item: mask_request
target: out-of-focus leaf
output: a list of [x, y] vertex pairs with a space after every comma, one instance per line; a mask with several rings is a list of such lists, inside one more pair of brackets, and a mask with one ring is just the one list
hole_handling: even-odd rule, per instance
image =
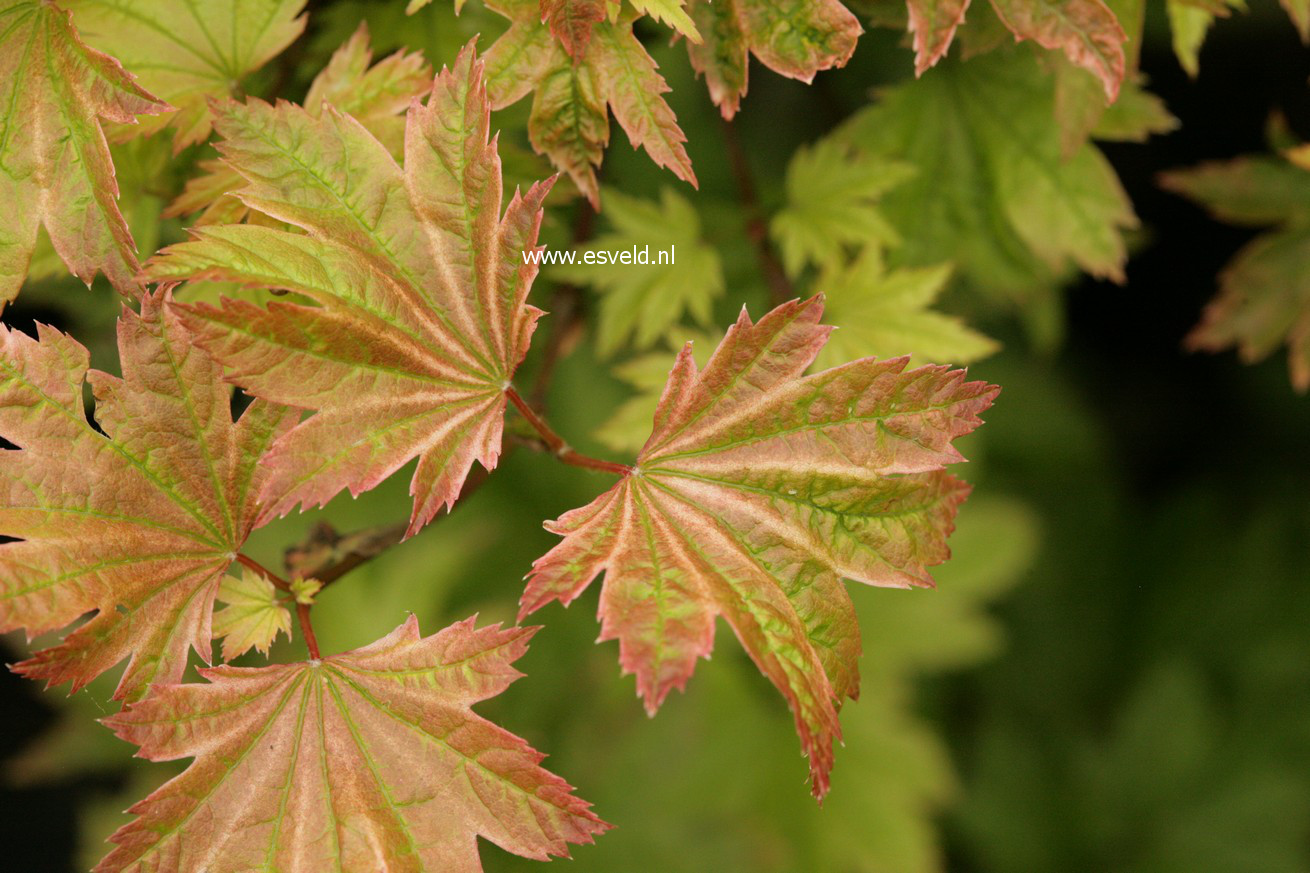
[[1072, 263], [1095, 276], [1122, 280], [1126, 248], [1121, 232], [1137, 223], [1130, 204], [1107, 160], [1089, 144], [1063, 157], [1060, 129], [1053, 115], [1054, 86], [1030, 51], [1020, 47], [934, 68], [917, 81], [892, 88], [879, 103], [857, 114], [844, 129], [851, 142], [881, 157], [913, 164], [919, 172], [883, 196], [880, 207], [904, 240], [891, 262], [920, 266], [952, 261], [971, 286], [1021, 301], [1056, 282]]
[[705, 78], [711, 97], [727, 120], [735, 115], [748, 87], [748, 71], [750, 55], [778, 74], [809, 83], [820, 70], [844, 66], [853, 53], [862, 30], [855, 16], [838, 0], [791, 0], [778, 4], [767, 0], [689, 0], [689, 11], [701, 34], [701, 42], [688, 40], [688, 52], [694, 69]]
[[877, 203], [884, 193], [910, 178], [916, 170], [912, 164], [887, 160], [866, 151], [857, 150], [841, 140], [825, 139], [808, 148], [799, 149], [789, 163], [786, 178], [786, 203], [772, 218], [770, 231], [780, 251], [785, 268], [793, 277], [798, 276], [807, 264], [827, 269], [834, 269], [845, 261], [847, 252], [866, 246], [891, 246], [900, 242], [898, 235], [878, 209]]
[[1245, 225], [1276, 225], [1276, 229], [1255, 239], [1237, 254], [1220, 276], [1220, 294], [1207, 306], [1201, 321], [1186, 340], [1191, 348], [1215, 352], [1235, 347], [1244, 361], [1250, 364], [1270, 356], [1280, 345], [1287, 345], [1289, 373], [1294, 388], [1303, 393], [1310, 389], [1310, 171], [1285, 158], [1246, 157], [1223, 163], [1205, 164], [1192, 169], [1168, 172], [1161, 177], [1162, 185], [1203, 205], [1219, 218]]
[[300, 14], [307, 0], [186, 0], [161, 3], [154, 0], [66, 0], [77, 25], [91, 45], [114, 56], [148, 88], [178, 110], [143, 123], [135, 132], [148, 134], [167, 126], [173, 127], [174, 151], [207, 138], [213, 123], [208, 100], [235, 95], [243, 79], [283, 51], [303, 32], [307, 16]]
[[830, 270], [821, 277], [815, 289], [824, 295], [826, 320], [837, 327], [815, 362], [821, 370], [861, 357], [891, 358], [911, 354], [915, 363], [948, 363], [967, 364], [996, 352], [997, 343], [969, 328], [958, 319], [930, 309], [950, 278], [950, 267], [902, 268], [888, 272], [878, 249], [869, 248], [847, 266]]
[[1215, 0], [1211, 2], [1196, 2], [1192, 0], [1167, 0], [1166, 7], [1171, 30], [1173, 50], [1180, 64], [1190, 77], [1195, 78], [1199, 72], [1199, 53], [1208, 31], [1217, 17], [1227, 17], [1233, 10], [1246, 11], [1245, 0]]
[[[686, 315], [702, 326], [709, 323], [713, 302], [723, 294], [724, 280], [717, 250], [702, 240], [699, 215], [687, 200], [665, 188], [659, 202], [638, 200], [607, 189], [603, 215], [613, 228], [578, 252], [579, 260], [589, 252], [595, 257], [627, 256], [648, 258], [649, 263], [621, 263], [557, 265], [549, 270], [552, 277], [591, 287], [601, 292], [596, 341], [601, 354], [608, 356], [627, 348], [646, 350], [659, 341]], [[665, 255], [673, 263], [658, 263]]]

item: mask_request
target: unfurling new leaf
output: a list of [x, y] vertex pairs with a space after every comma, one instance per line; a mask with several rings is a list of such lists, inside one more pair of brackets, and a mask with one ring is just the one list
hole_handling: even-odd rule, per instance
[[[212, 606], [225, 572], [257, 521], [256, 496], [269, 474], [264, 455], [269, 445], [295, 421], [293, 413], [258, 400], [234, 423], [219, 366], [194, 343], [161, 296], [142, 298], [140, 316], [126, 311], [118, 323], [123, 379], [88, 369], [87, 350], [62, 333], [41, 326], [39, 342], [14, 329], [0, 329], [0, 435], [20, 450], [0, 453], [0, 534], [21, 539], [0, 545], [0, 630], [26, 629], [29, 636], [64, 627], [92, 609], [96, 614], [57, 644], [16, 667], [18, 672], [56, 684], [72, 680], [74, 691], [127, 657], [131, 659], [114, 696], [138, 698], [151, 683], [180, 680], [190, 647], [210, 660]], [[100, 433], [85, 419], [82, 382], [92, 384]]]
[[710, 655], [716, 616], [724, 616], [762, 672], [782, 691], [792, 709], [817, 797], [826, 794], [841, 703], [858, 693], [859, 632], [842, 577], [875, 585], [902, 587], [932, 585], [926, 567], [945, 561], [952, 520], [969, 487], [942, 469], [961, 458], [951, 442], [976, 427], [998, 389], [941, 366], [905, 371], [906, 359], [859, 361], [803, 377], [831, 330], [818, 324], [823, 306], [818, 299], [780, 306], [755, 324], [743, 314], [701, 371], [687, 348], [679, 355], [655, 415], [654, 430], [631, 473], [595, 501], [547, 525], [565, 539], [535, 563], [520, 606], [523, 617], [552, 601], [571, 602], [601, 573], [606, 574], [601, 599], [602, 639], [619, 639], [621, 666], [637, 676], [638, 690], [652, 713], [672, 689], [685, 686], [697, 658]]
[[364, 648], [322, 660], [250, 669], [225, 666], [201, 671], [208, 683], [168, 686], [105, 722], [150, 760], [196, 759], [186, 771], [131, 809], [140, 817], [110, 838], [118, 846], [97, 866], [97, 873], [245, 873], [252, 870], [445, 873], [480, 873], [477, 839], [480, 835], [508, 851], [539, 860], [568, 855], [569, 843], [588, 843], [607, 828], [563, 780], [539, 766], [543, 756], [518, 737], [472, 713], [471, 705], [499, 694], [521, 674], [510, 665], [525, 652], [532, 629], [475, 626], [472, 618], [423, 638], [413, 617], [391, 634]]
[[203, 228], [194, 241], [172, 246], [147, 266], [156, 280], [215, 279], [297, 292], [306, 302], [273, 301], [266, 307], [240, 301], [184, 307], [184, 317], [207, 347], [230, 368], [228, 377], [254, 395], [317, 412], [279, 440], [271, 453], [267, 514], [284, 514], [298, 504], [321, 505], [346, 487], [356, 494], [370, 489], [414, 457], [420, 459], [409, 489], [414, 498], [410, 535], [455, 501], [475, 459], [490, 470], [499, 458], [506, 386], [525, 353], [540, 311], [525, 303], [537, 266], [523, 263], [522, 252], [534, 248], [547, 184], [514, 196], [502, 215], [501, 163], [489, 131], [489, 112], [480, 63], [470, 46], [438, 77], [426, 104], [414, 104], [407, 116], [404, 169], [358, 121], [327, 106], [319, 118], [292, 104], [227, 104], [217, 122], [225, 160], [247, 181], [239, 196], [252, 209], [305, 230], [305, 234], [251, 225]]

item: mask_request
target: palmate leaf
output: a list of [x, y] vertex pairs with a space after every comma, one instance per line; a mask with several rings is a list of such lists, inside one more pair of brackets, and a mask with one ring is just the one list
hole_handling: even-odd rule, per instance
[[155, 280], [209, 279], [294, 291], [316, 304], [275, 301], [264, 307], [243, 300], [183, 307], [184, 319], [229, 370], [229, 378], [257, 396], [317, 412], [279, 440], [270, 455], [266, 515], [284, 514], [298, 504], [321, 505], [346, 487], [358, 495], [416, 457], [410, 535], [456, 499], [473, 462], [494, 468], [500, 449], [506, 386], [526, 350], [540, 311], [525, 303], [537, 267], [523, 263], [522, 252], [534, 247], [548, 184], [535, 185], [522, 197], [517, 192], [502, 215], [501, 167], [494, 140], [489, 140], [489, 110], [479, 62], [470, 46], [437, 78], [427, 105], [415, 103], [408, 113], [404, 170], [360, 123], [328, 106], [318, 118], [291, 104], [228, 104], [217, 121], [223, 156], [247, 181], [239, 196], [249, 207], [305, 230], [306, 234], [247, 224], [199, 229], [195, 240], [168, 248], [146, 268]]
[[702, 371], [697, 369], [688, 347], [679, 355], [655, 415], [654, 430], [631, 473], [595, 501], [546, 525], [565, 539], [535, 563], [521, 603], [521, 617], [556, 599], [569, 604], [603, 571], [601, 639], [619, 639], [621, 666], [637, 676], [638, 691], [652, 713], [672, 689], [684, 687], [698, 658], [711, 654], [716, 615], [725, 617], [761, 671], [779, 688], [793, 710], [816, 796], [826, 794], [842, 701], [858, 694], [859, 633], [851, 601], [840, 582], [843, 577], [874, 585], [901, 587], [932, 585], [927, 566], [945, 561], [953, 516], [969, 487], [943, 471], [944, 465], [962, 459], [950, 442], [975, 428], [998, 389], [938, 366], [905, 371], [906, 359], [864, 360], [803, 377], [830, 332], [818, 323], [823, 305], [814, 299], [782, 305], [753, 325], [744, 312]]
[[266, 655], [279, 632], [291, 636], [291, 612], [278, 601], [277, 591], [273, 584], [263, 576], [244, 568], [241, 576], [225, 576], [218, 592], [218, 599], [227, 605], [213, 615], [213, 636], [223, 638], [223, 660], [230, 661], [253, 648]]
[[[26, 628], [29, 636], [64, 627], [92, 609], [97, 614], [57, 644], [16, 667], [18, 672], [56, 684], [71, 680], [75, 691], [126, 657], [131, 659], [114, 696], [137, 698], [150, 683], [179, 680], [190, 648], [210, 659], [212, 605], [224, 574], [257, 521], [256, 495], [268, 475], [264, 452], [294, 421], [293, 413], [258, 401], [233, 422], [219, 366], [194, 343], [161, 297], [146, 296], [139, 316], [127, 311], [118, 322], [123, 379], [88, 369], [87, 350], [65, 335], [42, 325], [39, 342], [13, 329], [0, 332], [0, 435], [20, 448], [0, 454], [0, 534], [21, 539], [0, 545], [0, 629]], [[96, 420], [106, 437], [85, 421], [82, 393], [83, 380], [90, 383], [97, 399]]]
[[703, 38], [699, 43], [688, 40], [688, 52], [694, 69], [705, 78], [712, 99], [727, 120], [735, 115], [748, 88], [749, 59], [751, 55], [775, 73], [809, 83], [820, 70], [843, 67], [850, 58], [863, 31], [856, 17], [838, 0], [787, 0], [778, 3], [765, 0], [689, 0], [689, 11]]
[[1092, 275], [1122, 281], [1127, 252], [1122, 230], [1138, 223], [1114, 170], [1095, 147], [1084, 142], [1070, 154], [1054, 115], [1054, 85], [1032, 52], [1021, 46], [988, 53], [963, 63], [947, 62], [917, 80], [887, 91], [881, 101], [853, 117], [844, 132], [852, 143], [882, 158], [912, 163], [919, 172], [881, 197], [880, 209], [904, 239], [890, 261], [920, 267], [954, 261], [962, 277], [974, 287], [1019, 301], [1055, 283], [1073, 264]]
[[823, 268], [835, 268], [845, 261], [847, 251], [867, 246], [893, 245], [899, 242], [899, 236], [877, 208], [877, 202], [883, 194], [912, 176], [916, 169], [911, 164], [888, 160], [856, 150], [838, 139], [824, 139], [810, 147], [801, 147], [789, 162], [785, 181], [786, 203], [772, 219], [770, 229], [788, 273], [797, 277], [809, 263]]
[[[650, 257], [650, 263], [638, 266], [620, 263], [556, 265], [549, 276], [592, 287], [602, 292], [596, 329], [596, 344], [601, 355], [611, 356], [625, 349], [647, 349], [659, 341], [687, 313], [701, 325], [709, 322], [714, 301], [723, 294], [724, 282], [721, 260], [716, 249], [701, 239], [701, 219], [692, 203], [666, 188], [659, 203], [631, 198], [613, 190], [606, 190], [604, 217], [613, 230], [598, 237], [582, 251], [615, 253], [631, 252]], [[667, 253], [672, 263], [657, 263], [661, 253]]]
[[815, 361], [818, 367], [831, 367], [859, 357], [885, 358], [909, 353], [915, 362], [967, 364], [996, 352], [997, 343], [968, 327], [960, 320], [929, 308], [945, 287], [951, 272], [949, 266], [906, 268], [888, 271], [877, 248], [869, 247], [847, 266], [826, 271], [815, 288], [824, 295], [827, 320], [837, 328]]
[[670, 90], [653, 60], [631, 31], [636, 14], [626, 9], [613, 21], [596, 22], [584, 49], [572, 57], [541, 19], [537, 0], [492, 0], [488, 6], [511, 20], [510, 28], [487, 50], [487, 88], [494, 109], [501, 109], [533, 93], [528, 133], [534, 150], [547, 156], [558, 169], [567, 173], [594, 205], [599, 205], [599, 189], [594, 169], [600, 165], [610, 132], [607, 110], [611, 110], [634, 148], [643, 147], [655, 162], [694, 186], [698, 183], [683, 144], [686, 139], [663, 95]]
[[475, 627], [471, 618], [424, 639], [413, 616], [393, 633], [367, 647], [327, 659], [254, 669], [225, 666], [201, 671], [209, 684], [170, 685], [105, 722], [152, 761], [194, 757], [190, 768], [131, 809], [140, 817], [110, 838], [118, 846], [96, 867], [97, 873], [245, 873], [250, 870], [466, 873], [482, 871], [475, 839], [480, 835], [510, 852], [540, 860], [568, 855], [568, 843], [588, 843], [607, 828], [565, 782], [539, 766], [543, 756], [518, 737], [472, 713], [471, 705], [497, 695], [521, 675], [510, 665], [524, 653], [534, 629]]
[[[1046, 49], [1062, 50], [1070, 61], [1097, 75], [1110, 102], [1116, 98], [1126, 71], [1125, 32], [1112, 10], [1101, 0], [991, 0], [991, 7], [1017, 40], [1032, 40]], [[908, 0], [909, 24], [916, 54], [916, 73], [921, 74], [945, 57], [970, 4], [970, 0]]]
[[88, 43], [116, 57], [150, 89], [179, 110], [174, 114], [161, 116], [140, 128], [146, 134], [171, 125], [176, 152], [209, 136], [212, 120], [208, 101], [234, 94], [242, 80], [281, 52], [303, 32], [307, 17], [300, 14], [307, 0], [180, 0], [162, 3], [155, 0], [67, 0]]
[[[314, 79], [304, 101], [304, 107], [311, 115], [319, 116], [325, 102], [354, 117], [398, 158], [403, 154], [404, 132], [403, 114], [413, 99], [424, 95], [431, 89], [432, 71], [420, 54], [400, 50], [370, 66], [372, 56], [367, 25], [362, 22], [351, 38], [334, 53], [328, 64]], [[196, 225], [234, 223], [242, 221], [248, 210], [239, 199], [230, 194], [244, 183], [241, 175], [218, 158], [199, 161], [201, 173], [188, 181], [183, 192], [165, 211], [165, 216], [179, 216], [204, 210], [195, 221]]]
[[1218, 218], [1246, 226], [1275, 226], [1275, 230], [1257, 237], [1237, 254], [1220, 276], [1220, 294], [1207, 306], [1201, 321], [1187, 339], [1189, 347], [1216, 352], [1235, 347], [1248, 364], [1265, 359], [1281, 345], [1287, 345], [1290, 377], [1295, 388], [1302, 393], [1310, 390], [1310, 169], [1283, 158], [1246, 157], [1163, 174], [1162, 185], [1207, 207]]
[[16, 297], [27, 273], [40, 228], [44, 224], [53, 247], [68, 268], [88, 285], [99, 271], [123, 294], [133, 291], [138, 268], [135, 243], [117, 204], [119, 191], [101, 119], [131, 125], [136, 115], [164, 112], [170, 107], [137, 85], [114, 59], [88, 47], [70, 23], [70, 14], [49, 3], [32, 0], [0, 0], [0, 201], [0, 308]]

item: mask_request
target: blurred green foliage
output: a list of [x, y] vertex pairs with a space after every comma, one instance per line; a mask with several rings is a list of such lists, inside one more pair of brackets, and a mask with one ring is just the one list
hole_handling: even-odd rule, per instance
[[[862, 698], [846, 707], [831, 796], [821, 809], [809, 797], [787, 710], [738, 647], [725, 638], [688, 688], [647, 720], [610, 644], [596, 646], [595, 593], [536, 616], [545, 626], [519, 666], [529, 677], [479, 710], [530, 741], [618, 830], [574, 851], [577, 871], [809, 871], [865, 873], [1112, 871], [1131, 873], [1286, 873], [1310, 869], [1310, 511], [1310, 473], [1299, 450], [1310, 438], [1310, 417], [1269, 367], [1216, 381], [1213, 392], [1242, 397], [1205, 416], [1205, 394], [1176, 396], [1164, 376], [1138, 386], [1126, 364], [1096, 380], [1097, 359], [1049, 356], [1064, 331], [1064, 285], [1076, 265], [1108, 275], [1134, 217], [1103, 154], [1089, 143], [1069, 158], [1055, 114], [1056, 87], [1025, 46], [946, 67], [918, 81], [903, 78], [910, 59], [891, 34], [873, 31], [847, 69], [822, 77], [812, 90], [760, 75], [738, 121], [767, 213], [808, 232], [783, 255], [794, 274], [808, 261], [902, 283], [907, 304], [963, 361], [993, 350], [988, 339], [922, 307], [935, 302], [1006, 344], [974, 372], [1005, 387], [986, 427], [963, 447], [977, 491], [964, 508], [936, 591], [855, 590], [864, 644]], [[608, 152], [603, 181], [624, 193], [601, 218], [602, 246], [673, 241], [703, 255], [694, 277], [666, 276], [647, 286], [591, 281], [579, 304], [598, 327], [561, 360], [547, 396], [556, 428], [582, 450], [636, 452], [675, 349], [689, 338], [703, 354], [744, 304], [757, 316], [768, 305], [712, 107], [678, 47], [653, 44], [703, 186], [692, 192], [622, 145]], [[514, 447], [488, 483], [429, 529], [323, 591], [314, 612], [323, 648], [346, 650], [382, 636], [413, 611], [428, 632], [477, 611], [484, 621], [513, 621], [523, 573], [557, 540], [540, 525], [599, 493], [608, 480]], [[127, 806], [180, 768], [142, 763], [94, 720], [112, 711], [113, 675], [71, 698], [49, 694], [57, 726], [7, 765], [15, 783], [75, 783], [89, 774], [112, 775], [117, 788], [82, 791], [80, 870], [92, 865]], [[460, 17], [438, 2], [407, 18], [402, 3], [333, 2], [314, 7], [309, 31], [282, 63], [289, 93], [303, 88], [364, 17], [378, 55], [408, 45], [440, 66], [477, 32], [486, 46], [505, 22], [471, 2]], [[112, 324], [120, 303], [99, 281], [89, 293], [45, 260], [6, 317], [55, 320], [93, 349], [93, 365], [113, 370]], [[182, 238], [181, 224], [157, 216], [184, 174], [150, 141], [115, 147], [127, 215], [143, 250]], [[248, 551], [271, 566], [320, 519], [347, 531], [406, 518], [408, 469], [372, 492], [257, 531]], [[1210, 429], [1211, 454], [1146, 487], [1133, 471], [1167, 467], [1172, 445], [1145, 462], [1130, 442], [1164, 410]], [[551, 172], [526, 146], [526, 101], [496, 115], [511, 182], [526, 182]], [[575, 191], [560, 183], [543, 234], [552, 246], [571, 242]], [[888, 249], [870, 268], [846, 233], [853, 226]], [[552, 309], [565, 276], [546, 273], [532, 293], [535, 304]], [[487, 870], [530, 870], [537, 865], [485, 847]], [[886, 341], [859, 334], [877, 315], [854, 308], [851, 348]], [[884, 101], [866, 109], [868, 88], [896, 81]], [[301, 643], [280, 640], [271, 657], [299, 657]], [[697, 289], [686, 302], [667, 292], [669, 281]], [[844, 123], [837, 140], [791, 156]], [[836, 171], [831, 154], [849, 149], [856, 163]], [[521, 378], [530, 385], [541, 362], [535, 351]], [[1147, 40], [1169, 40], [1158, 20]], [[1091, 213], [1094, 234], [1075, 229]], [[638, 240], [640, 222], [659, 226]]]

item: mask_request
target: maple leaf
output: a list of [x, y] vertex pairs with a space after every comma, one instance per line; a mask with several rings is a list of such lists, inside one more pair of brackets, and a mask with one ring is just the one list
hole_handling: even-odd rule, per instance
[[141, 747], [140, 755], [155, 761], [194, 757], [191, 767], [131, 809], [140, 817], [110, 838], [118, 846], [96, 867], [97, 873], [137, 873], [166, 870], [181, 873], [238, 873], [258, 869], [475, 873], [482, 870], [475, 838], [481, 836], [512, 853], [540, 860], [568, 855], [568, 843], [588, 843], [608, 828], [563, 780], [539, 766], [543, 756], [516, 736], [471, 712], [471, 705], [499, 694], [521, 674], [510, 665], [524, 653], [535, 629], [474, 626], [471, 618], [424, 638], [413, 615], [394, 632], [367, 647], [321, 660], [253, 669], [224, 666], [200, 671], [209, 684], [164, 685], [150, 698], [104, 721], [122, 738]]
[[[627, 347], [645, 349], [655, 344], [687, 312], [700, 324], [709, 322], [713, 303], [725, 290], [721, 262], [717, 249], [701, 240], [700, 218], [692, 203], [665, 188], [658, 203], [631, 198], [612, 190], [606, 190], [604, 216], [614, 229], [597, 237], [584, 251], [615, 253], [635, 251], [649, 256], [651, 263], [636, 267], [617, 263], [558, 265], [550, 271], [553, 277], [591, 286], [602, 292], [596, 329], [598, 351], [608, 357]], [[668, 252], [672, 263], [658, 263], [660, 255]]]
[[975, 428], [998, 389], [940, 366], [905, 371], [906, 359], [864, 360], [803, 377], [831, 330], [819, 324], [823, 304], [816, 298], [782, 305], [754, 324], [744, 312], [701, 371], [687, 346], [680, 353], [655, 414], [654, 429], [630, 474], [590, 504], [546, 525], [565, 539], [534, 564], [521, 604], [521, 618], [556, 599], [568, 605], [603, 571], [601, 640], [619, 639], [623, 671], [636, 673], [638, 691], [653, 714], [671, 689], [684, 687], [698, 658], [710, 655], [717, 615], [725, 617], [761, 671], [780, 689], [792, 709], [817, 797], [826, 793], [841, 702], [858, 693], [859, 628], [841, 577], [875, 585], [903, 587], [932, 585], [926, 567], [947, 558], [946, 537], [968, 486], [943, 471], [943, 465], [962, 459], [950, 442]]
[[1160, 184], [1207, 207], [1216, 217], [1236, 224], [1259, 227], [1275, 226], [1274, 230], [1256, 237], [1232, 259], [1220, 276], [1220, 294], [1207, 306], [1200, 324], [1187, 337], [1190, 348], [1216, 352], [1236, 346], [1243, 361], [1253, 363], [1264, 359], [1286, 343], [1291, 381], [1299, 392], [1310, 390], [1310, 260], [1310, 166], [1299, 166], [1291, 159], [1246, 157], [1163, 174]]
[[854, 15], [838, 0], [789, 0], [783, 4], [758, 0], [689, 0], [689, 11], [703, 38], [699, 43], [688, 40], [688, 51], [693, 68], [705, 78], [711, 97], [726, 120], [734, 117], [748, 88], [749, 55], [754, 55], [761, 63], [778, 74], [809, 83], [820, 70], [843, 67], [850, 58], [863, 31]]
[[838, 328], [815, 360], [819, 367], [830, 367], [860, 357], [891, 357], [910, 352], [918, 362], [969, 363], [996, 352], [997, 343], [966, 326], [958, 319], [929, 309], [946, 285], [951, 273], [949, 265], [887, 271], [879, 249], [869, 246], [851, 264], [824, 273], [815, 287], [824, 295], [827, 319]]
[[[420, 54], [400, 50], [371, 66], [372, 54], [367, 23], [362, 21], [349, 40], [336, 50], [326, 66], [313, 80], [303, 104], [306, 111], [315, 116], [320, 115], [324, 104], [331, 104], [340, 111], [352, 115], [396, 157], [403, 155], [404, 131], [403, 114], [413, 99], [424, 95], [431, 89], [432, 71]], [[202, 211], [195, 225], [234, 223], [244, 220], [248, 211], [238, 198], [230, 194], [244, 183], [241, 175], [221, 160], [212, 158], [199, 161], [201, 173], [189, 180], [183, 192], [163, 213], [167, 218]]]
[[491, 470], [499, 457], [506, 385], [527, 349], [539, 312], [525, 303], [537, 266], [523, 263], [522, 252], [533, 249], [549, 182], [514, 195], [502, 216], [501, 167], [494, 140], [489, 140], [489, 108], [481, 76], [482, 65], [470, 45], [436, 80], [429, 100], [408, 110], [404, 170], [360, 123], [328, 106], [318, 118], [294, 104], [230, 103], [219, 112], [220, 151], [247, 182], [239, 195], [247, 205], [307, 233], [250, 225], [201, 228], [195, 240], [170, 247], [146, 266], [155, 281], [210, 279], [296, 292], [314, 303], [273, 301], [266, 307], [239, 299], [182, 307], [185, 321], [229, 369], [228, 377], [254, 395], [317, 412], [277, 441], [270, 456], [266, 516], [288, 513], [295, 505], [321, 505], [346, 487], [354, 494], [370, 489], [414, 457], [420, 459], [409, 488], [415, 499], [408, 533], [413, 534], [445, 505], [452, 505], [474, 460]]
[[[130, 661], [114, 696], [138, 697], [150, 683], [180, 679], [190, 647], [209, 660], [212, 605], [224, 574], [253, 527], [258, 510], [255, 496], [267, 475], [264, 451], [295, 419], [288, 411], [257, 401], [234, 423], [219, 366], [192, 342], [162, 296], [144, 296], [139, 316], [127, 310], [118, 323], [123, 379], [88, 369], [88, 351], [65, 334], [40, 325], [38, 341], [12, 329], [0, 329], [0, 435], [20, 449], [0, 454], [0, 534], [21, 539], [0, 545], [0, 629], [26, 628], [29, 637], [65, 626], [92, 609], [97, 614], [57, 644], [16, 667], [18, 672], [56, 684], [71, 680], [75, 691], [129, 655]], [[82, 395], [83, 380], [92, 384], [100, 433], [85, 418]]]
[[142, 125], [137, 132], [147, 134], [172, 125], [175, 152], [207, 138], [213, 123], [208, 101], [235, 93], [241, 81], [281, 52], [303, 32], [307, 16], [300, 14], [307, 0], [180, 0], [164, 4], [151, 0], [67, 0], [77, 24], [90, 44], [116, 57], [148, 87], [179, 110]]
[[1193, 80], [1199, 74], [1199, 52], [1207, 34], [1215, 19], [1228, 17], [1233, 10], [1246, 10], [1245, 0], [1167, 0], [1166, 7], [1171, 33], [1173, 49], [1180, 65]]
[[812, 146], [799, 149], [789, 163], [786, 175], [786, 204], [771, 220], [770, 231], [778, 245], [787, 273], [798, 276], [808, 263], [823, 267], [834, 267], [845, 261], [845, 250], [869, 244], [895, 245], [900, 238], [875, 205], [882, 195], [913, 175], [913, 165], [852, 150], [849, 144], [833, 139], [824, 139]]
[[637, 13], [624, 9], [614, 21], [595, 22], [585, 48], [572, 57], [541, 20], [537, 0], [491, 0], [488, 7], [511, 20], [510, 28], [486, 52], [487, 88], [494, 109], [502, 109], [533, 93], [528, 132], [533, 148], [570, 176], [593, 204], [599, 205], [599, 189], [594, 169], [600, 165], [610, 132], [607, 110], [611, 110], [634, 148], [643, 147], [655, 162], [694, 186], [698, 184], [683, 144], [686, 139], [663, 95], [670, 90], [650, 55], [631, 31]]
[[17, 296], [27, 272], [42, 224], [54, 248], [68, 269], [89, 285], [97, 272], [103, 272], [117, 290], [132, 293], [137, 272], [136, 246], [117, 203], [119, 191], [101, 119], [132, 125], [136, 115], [164, 112], [170, 107], [136, 84], [116, 60], [87, 46], [72, 25], [69, 14], [53, 4], [34, 0], [0, 0], [0, 123], [0, 197], [6, 206], [0, 216], [0, 308]]
[[[1061, 50], [1071, 62], [1090, 71], [1098, 77], [1109, 101], [1115, 100], [1126, 71], [1125, 45], [1127, 36], [1114, 13], [1102, 0], [991, 0], [992, 9], [1017, 40], [1032, 40], [1044, 48]], [[970, 4], [968, 0], [908, 0], [909, 24], [916, 54], [916, 74], [921, 75], [945, 56]]]
[[241, 577], [225, 576], [219, 589], [218, 599], [227, 605], [213, 615], [213, 636], [223, 638], [223, 659], [229, 661], [253, 648], [266, 655], [278, 632], [291, 636], [291, 616], [289, 610], [278, 602], [276, 587], [263, 576], [244, 568]]
[[1054, 82], [1039, 66], [1035, 53], [1022, 46], [936, 67], [921, 78], [884, 92], [883, 99], [848, 121], [844, 134], [852, 143], [882, 158], [911, 163], [919, 172], [881, 197], [879, 208], [904, 239], [892, 263], [920, 266], [954, 262], [965, 280], [985, 291], [1023, 301], [1054, 284], [1072, 263], [1095, 276], [1122, 281], [1127, 248], [1121, 231], [1138, 223], [1132, 207], [1110, 165], [1094, 146], [1084, 143], [1068, 155], [1054, 113]]

